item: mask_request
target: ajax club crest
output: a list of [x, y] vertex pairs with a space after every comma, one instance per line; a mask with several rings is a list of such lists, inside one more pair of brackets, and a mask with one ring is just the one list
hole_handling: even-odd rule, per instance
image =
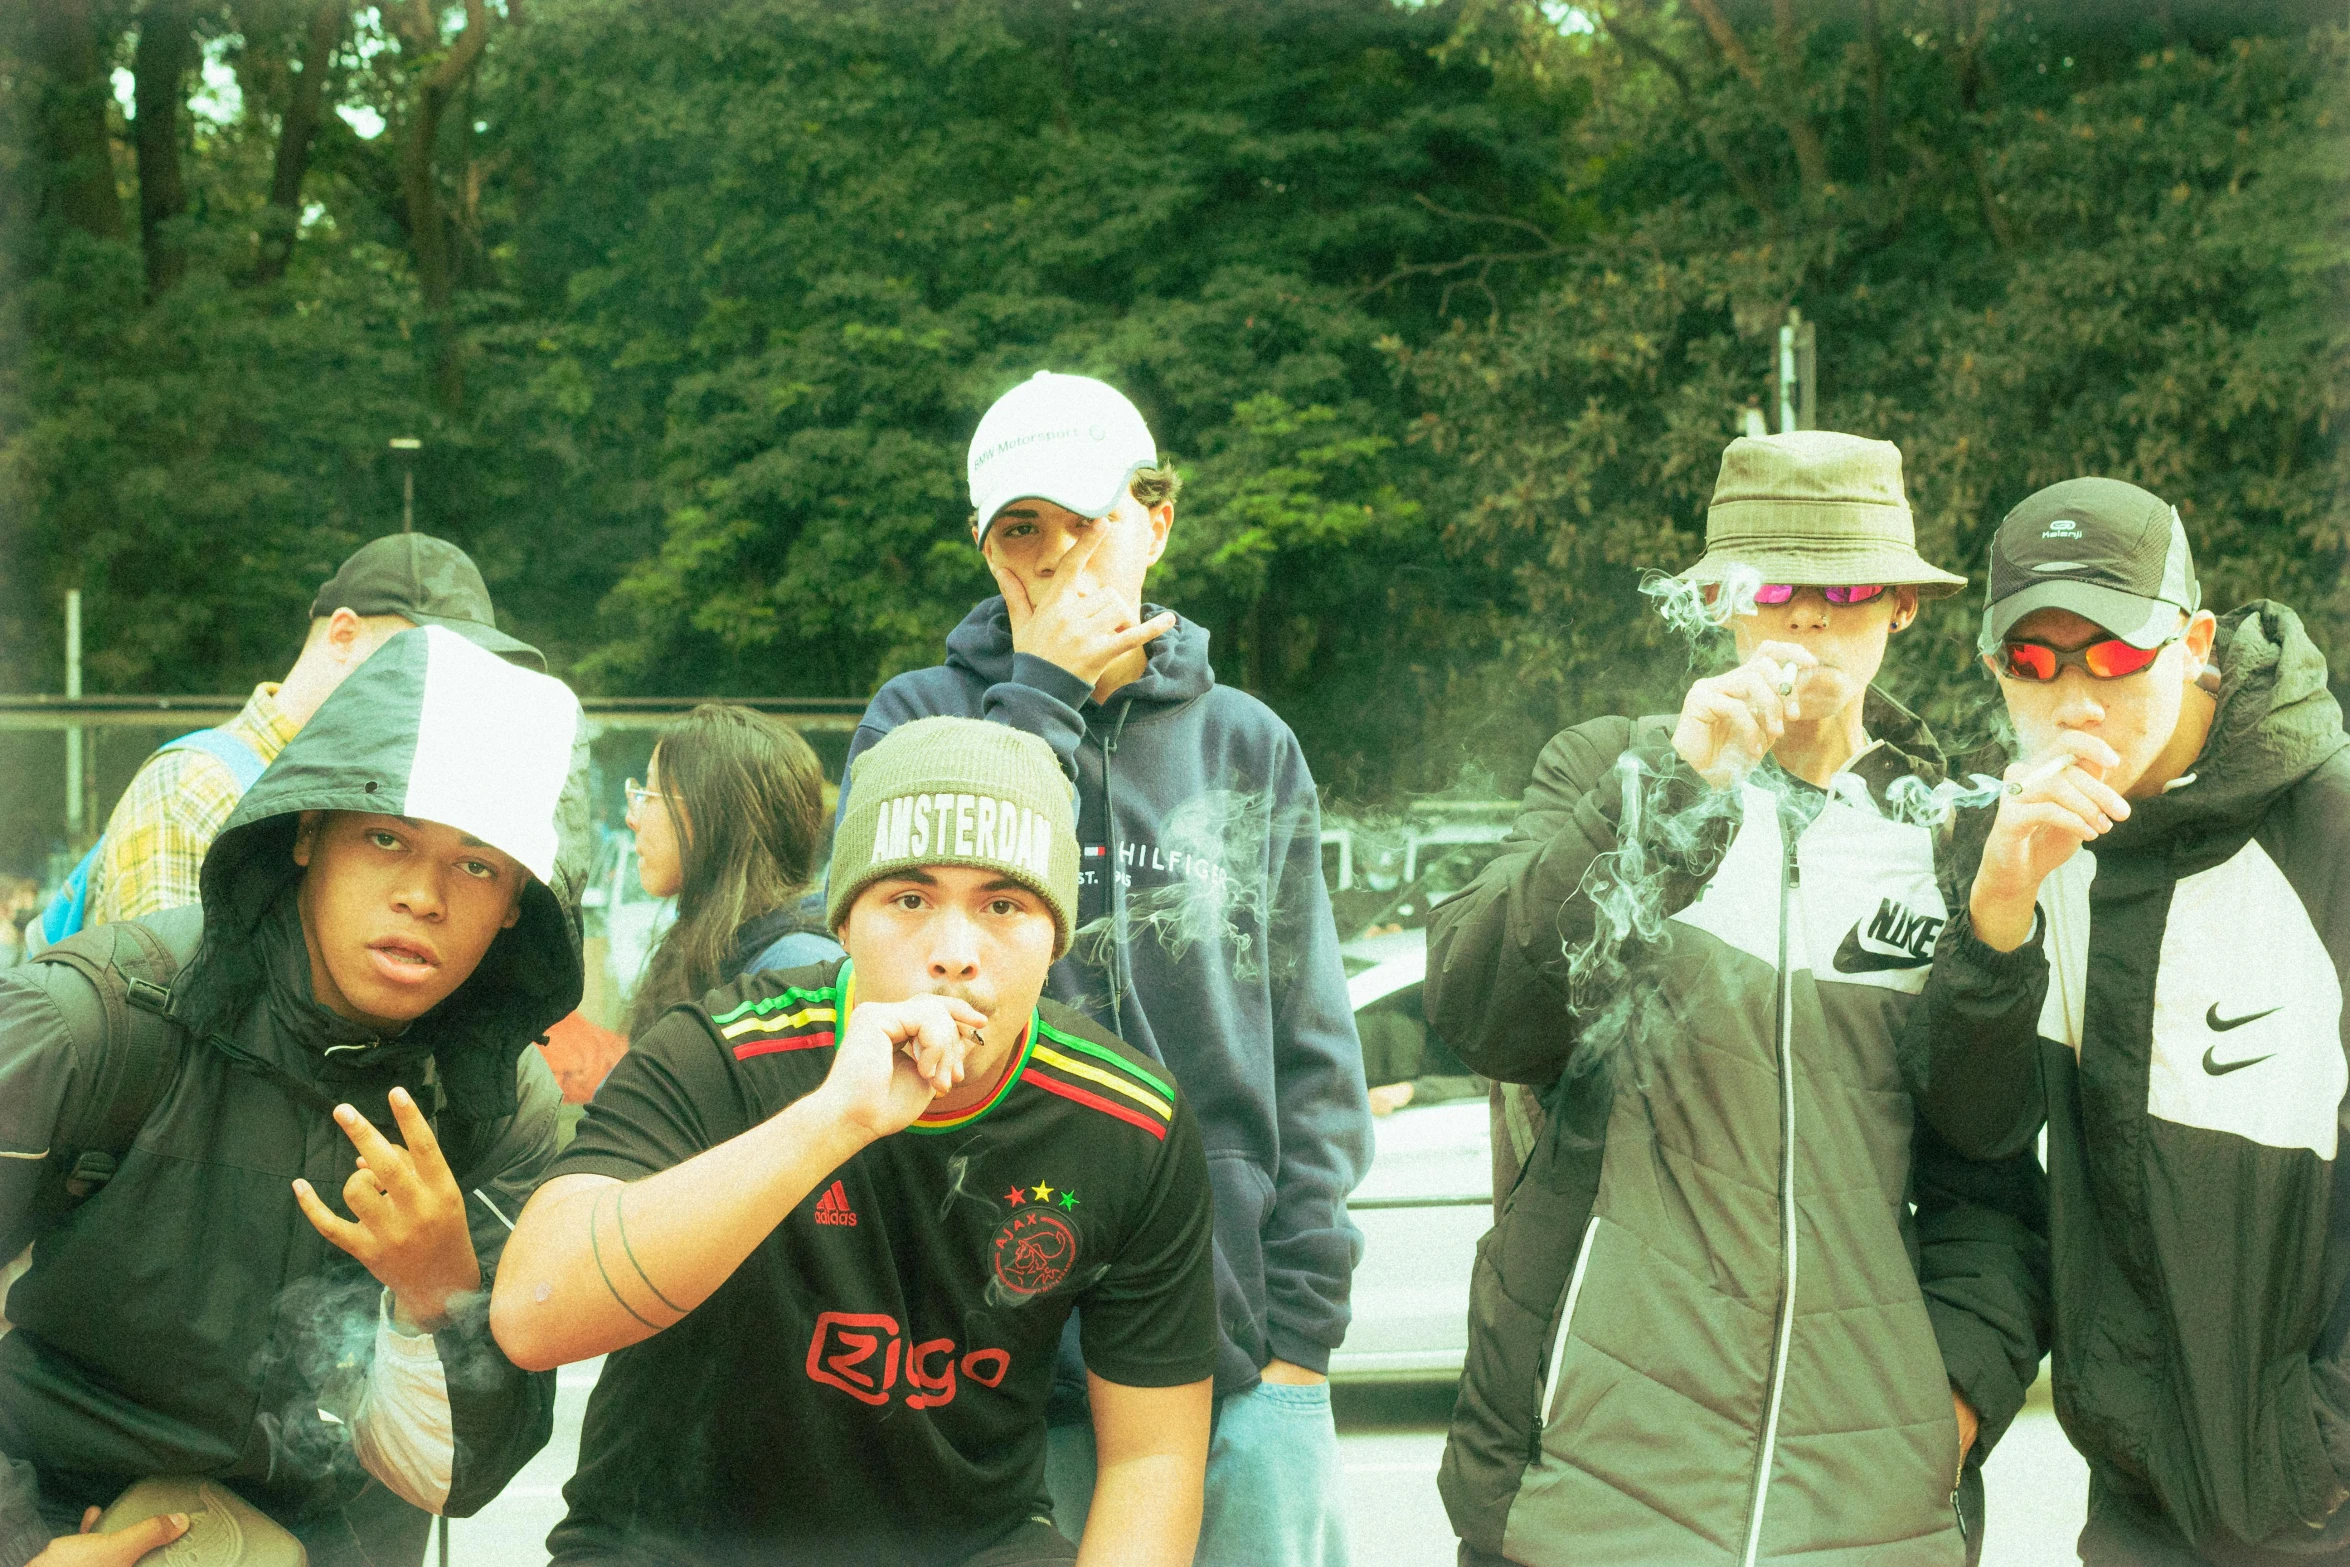
[[[1017, 1296], [1043, 1295], [1067, 1278], [1076, 1261], [1078, 1242], [1074, 1228], [1046, 1197], [1037, 1197], [1034, 1205], [1020, 1207], [998, 1228], [989, 1247], [994, 1278], [1001, 1287]], [[1074, 1208], [1074, 1201], [1057, 1205]], [[1048, 1189], [1040, 1186], [1033, 1190], [1041, 1193]]]

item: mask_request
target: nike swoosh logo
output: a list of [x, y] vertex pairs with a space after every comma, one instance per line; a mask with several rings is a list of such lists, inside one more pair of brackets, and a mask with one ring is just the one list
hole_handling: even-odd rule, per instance
[[2215, 1003], [2207, 1011], [2206, 1023], [2213, 1032], [2226, 1032], [2246, 1025], [2273, 1014], [2281, 1008], [2273, 1007], [2260, 1012], [2231, 1019], [2221, 1019]]
[[2216, 1077], [2222, 1076], [2254, 1066], [2273, 1058], [2273, 1054], [2223, 1064], [2216, 1061], [2216, 1047], [2208, 1047], [2203, 1058], [2203, 1067], [2207, 1074]]
[[1905, 952], [1881, 953], [1863, 947], [1860, 942], [1860, 926], [1856, 923], [1840, 945], [1832, 960], [1834, 968], [1839, 972], [1850, 974], [1922, 968], [1931, 965], [1931, 956], [1917, 957]]

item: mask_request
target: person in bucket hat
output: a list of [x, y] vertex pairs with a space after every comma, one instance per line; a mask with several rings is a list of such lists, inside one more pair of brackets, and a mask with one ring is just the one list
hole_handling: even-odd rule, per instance
[[[609, 1353], [588, 1408], [569, 1514], [548, 1540], [553, 1562], [1013, 1567], [1052, 1562], [1189, 1567], [1200, 1525], [1218, 1339], [1208, 1163], [1192, 1106], [1161, 1065], [1041, 992], [1075, 933], [1081, 868], [1071, 793], [1051, 747], [1037, 736], [978, 720], [936, 716], [899, 726], [852, 764], [855, 797], [833, 840], [826, 913], [848, 956], [803, 968], [750, 974], [671, 1011], [632, 1043], [519, 1222], [492, 1300], [492, 1328], [518, 1360], [543, 1367]], [[1103, 1466], [1080, 1550], [1055, 1526], [1047, 1485], [1046, 1409], [1064, 1326], [1081, 1310], [1088, 1393]]]
[[1439, 1479], [1465, 1564], [1859, 1559], [1889, 1567], [1958, 1567], [1980, 1552], [1982, 1455], [2019, 1409], [2038, 1362], [2047, 1288], [2036, 1166], [1961, 1161], [1919, 1124], [1896, 1043], [1948, 914], [1937, 879], [1944, 835], [1912, 803], [1944, 779], [1944, 761], [1925, 725], [1872, 685], [1892, 635], [1965, 580], [1919, 558], [1895, 446], [1844, 434], [1802, 432], [1733, 441], [1724, 456], [1701, 560], [1681, 575], [1738, 648], [1736, 668], [1693, 682], [1677, 714], [1587, 721], [1549, 742], [1503, 853], [1431, 918], [1424, 1001], [1430, 1026], [1474, 1069], [1503, 1083], [1494, 1141], [1522, 1164], [1475, 1266], [1466, 1370]]

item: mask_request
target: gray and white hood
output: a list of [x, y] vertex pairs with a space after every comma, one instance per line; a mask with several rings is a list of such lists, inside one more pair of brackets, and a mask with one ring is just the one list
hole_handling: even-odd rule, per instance
[[586, 725], [577, 697], [561, 681], [508, 663], [445, 628], [427, 626], [392, 637], [332, 694], [245, 796], [205, 859], [200, 880], [206, 947], [183, 981], [180, 1014], [194, 1025], [218, 1028], [262, 987], [254, 932], [298, 870], [291, 855], [301, 812], [344, 811], [401, 816], [455, 827], [510, 855], [530, 873], [517, 924], [500, 934], [471, 978], [418, 1023], [431, 1039], [452, 1092], [483, 1110], [512, 1111], [515, 1054], [579, 1004], [583, 991], [577, 905], [590, 868]]

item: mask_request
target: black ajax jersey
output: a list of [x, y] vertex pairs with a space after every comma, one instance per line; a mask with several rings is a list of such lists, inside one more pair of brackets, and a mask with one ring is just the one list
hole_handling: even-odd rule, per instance
[[[1044, 1411], [1062, 1326], [1077, 1306], [1088, 1368], [1114, 1384], [1173, 1387], [1209, 1377], [1215, 1356], [1210, 1190], [1197, 1125], [1168, 1075], [1072, 1010], [1044, 1001], [994, 1091], [967, 1114], [927, 1119], [858, 1153], [812, 1191], [705, 1304], [657, 1337], [609, 1356], [589, 1404], [567, 1518], [549, 1540], [555, 1561], [955, 1564], [1049, 1508], [1043, 1484]], [[629, 1181], [673, 1167], [767, 1119], [823, 1082], [856, 992], [852, 965], [751, 975], [665, 1017], [617, 1063], [549, 1177], [586, 1171]]]

